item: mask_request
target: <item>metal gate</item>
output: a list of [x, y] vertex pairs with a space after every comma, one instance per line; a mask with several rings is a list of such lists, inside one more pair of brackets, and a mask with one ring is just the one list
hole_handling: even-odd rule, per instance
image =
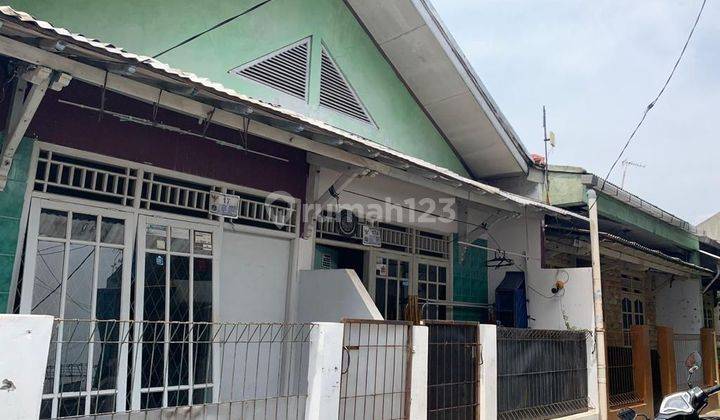
[[482, 350], [479, 343], [478, 324], [448, 321], [425, 321], [429, 331], [428, 370], [428, 420], [450, 419], [469, 420], [478, 418], [479, 398], [478, 400], [479, 371], [482, 360]]
[[403, 321], [363, 320], [344, 320], [344, 331], [339, 413], [339, 420], [382, 420], [409, 419], [410, 371], [412, 360], [412, 323]]

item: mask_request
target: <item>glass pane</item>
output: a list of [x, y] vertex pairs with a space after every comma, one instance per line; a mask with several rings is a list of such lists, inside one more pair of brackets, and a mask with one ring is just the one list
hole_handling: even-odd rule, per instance
[[439, 286], [438, 287], [438, 299], [441, 300], [446, 300], [446, 287], [447, 286], [441, 285]]
[[212, 255], [213, 251], [212, 247], [212, 233], [196, 231], [194, 234], [194, 253], [204, 255]]
[[385, 316], [385, 300], [386, 296], [385, 289], [385, 280], [380, 278], [379, 277], [376, 281], [375, 302], [379, 312]]
[[[189, 273], [189, 257], [183, 256], [170, 256], [170, 300], [169, 304], [170, 316], [170, 321], [182, 322], [170, 324], [170, 341], [168, 353], [168, 385], [183, 385], [188, 383], [189, 337], [189, 325], [183, 322], [189, 321], [190, 308], [189, 301], [190, 278]], [[172, 405], [172, 401], [168, 400], [168, 404]]]
[[428, 280], [430, 282], [437, 282], [437, 267], [433, 265], [430, 265], [429, 267]]
[[387, 298], [387, 315], [386, 319], [390, 320], [394, 320], [399, 319], [398, 314], [398, 284], [397, 280], [388, 279]]
[[401, 312], [402, 314], [404, 310], [404, 309], [408, 302], [408, 298], [409, 282], [406, 280], [401, 280], [400, 285], [400, 304], [399, 308]]
[[162, 402], [163, 392], [154, 392], [152, 393], [143, 393], [141, 396], [141, 408], [143, 409], [158, 408], [162, 407]]
[[427, 281], [427, 265], [423, 264], [419, 264], [418, 267], [418, 281]]
[[97, 220], [97, 216], [91, 215], [74, 213], [72, 217], [71, 239], [87, 241], [96, 241]]
[[115, 395], [105, 395], [101, 396], [93, 397], [92, 396], [91, 401], [90, 413], [93, 414], [110, 413], [115, 412]]
[[167, 405], [170, 407], [179, 406], [183, 406], [188, 404], [188, 390], [183, 390], [181, 391], [168, 391], [168, 400]]
[[203, 258], [194, 258], [194, 281], [193, 285], [194, 301], [194, 321], [199, 322], [212, 322], [212, 260]]
[[400, 278], [404, 279], [408, 279], [409, 277], [409, 263], [404, 261], [400, 263]]
[[429, 284], [429, 291], [428, 295], [429, 299], [436, 300], [437, 298], [437, 285], [435, 284]]
[[388, 277], [394, 278], [398, 278], [398, 261], [393, 259], [390, 259], [388, 263]]
[[[212, 260], [203, 258], [195, 258], [194, 263], [193, 292], [194, 296], [193, 317], [196, 322], [212, 322]], [[195, 324], [194, 331], [195, 348], [194, 373], [194, 382], [197, 384], [208, 383], [212, 382], [212, 359], [211, 354], [212, 324]]]
[[59, 400], [58, 417], [63, 417], [76, 416], [81, 415], [85, 413], [85, 397], [67, 397]]
[[[147, 253], [145, 257], [145, 280], [143, 309], [145, 321], [165, 321], [165, 285], [166, 261], [164, 255]], [[142, 387], [163, 386], [164, 343], [165, 339], [163, 322], [144, 322], [142, 335], [143, 339], [142, 352]], [[157, 395], [153, 394], [149, 397], [143, 397], [143, 407], [155, 407]], [[160, 393], [160, 405], [162, 402], [162, 393]]]
[[418, 297], [423, 299], [427, 298], [427, 283], [423, 283], [425, 282], [421, 283], [418, 283]]
[[[99, 256], [98, 275], [98, 286], [96, 294], [97, 303], [96, 308], [96, 319], [101, 320], [119, 320], [122, 286], [123, 254], [121, 249], [101, 247]], [[93, 359], [93, 389], [115, 389], [117, 380], [118, 344], [121, 323], [112, 321], [104, 322], [99, 320], [96, 325]], [[102, 410], [105, 404], [109, 404], [108, 399], [101, 397], [98, 401], [95, 397], [90, 404], [97, 404]]]
[[66, 237], [67, 217], [67, 213], [63, 211], [52, 210], [46, 209], [42, 209], [41, 211], [39, 223], [39, 235], [45, 237], [64, 238]]
[[198, 404], [211, 403], [213, 395], [212, 390], [212, 386], [207, 388], [199, 389], [195, 389], [193, 392], [193, 404]]
[[[67, 283], [66, 288], [64, 318], [79, 321], [64, 321], [63, 326], [62, 361], [60, 369], [60, 392], [85, 391], [88, 369], [88, 352], [90, 344], [91, 322], [82, 320], [89, 320], [92, 316], [93, 274], [94, 270], [95, 246], [89, 245], [71, 244], [70, 247]], [[84, 406], [80, 413], [84, 413]]]
[[124, 220], [111, 218], [103, 217], [101, 221], [101, 242], [105, 243], [114, 244], [124, 244]]
[[60, 317], [60, 308], [61, 280], [63, 276], [63, 270], [65, 250], [65, 243], [42, 241], [38, 241], [37, 252], [36, 270], [33, 291], [32, 308], [31, 313], [36, 314], [51, 315], [56, 317]]
[[148, 224], [146, 231], [146, 247], [149, 249], [166, 250], [167, 232], [167, 227], [162, 225]]
[[441, 283], [445, 283], [447, 279], [446, 276], [446, 268], [444, 267], [438, 267], [438, 281]]
[[39, 418], [42, 419], [50, 419], [52, 415], [52, 400], [48, 399], [43, 399], [41, 402], [40, 414]]
[[190, 253], [190, 233], [189, 229], [184, 229], [172, 227], [171, 230], [171, 251], [176, 252], [181, 252]]

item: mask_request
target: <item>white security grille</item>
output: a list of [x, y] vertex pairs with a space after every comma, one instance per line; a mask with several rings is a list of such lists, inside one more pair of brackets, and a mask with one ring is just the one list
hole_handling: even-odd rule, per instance
[[[47, 150], [40, 150], [34, 185], [36, 191], [111, 203], [123, 206], [152, 210], [195, 217], [217, 219], [209, 213], [210, 192], [223, 192], [223, 186], [192, 182], [158, 173], [130, 163], [126, 166], [111, 165], [93, 160], [76, 158], [65, 154]], [[296, 232], [296, 221], [297, 205], [294, 201], [285, 199], [268, 202], [263, 195], [250, 194], [234, 189], [229, 189], [224, 192], [240, 198], [239, 214], [238, 218], [225, 220], [236, 224], [247, 225], [292, 233]], [[139, 200], [134, 199], [139, 192]]]
[[372, 122], [367, 112], [358, 98], [355, 92], [340, 71], [325, 48], [323, 46], [321, 60], [320, 95], [320, 105], [361, 120], [362, 121], [368, 123]]
[[129, 206], [134, 206], [134, 193], [137, 183], [137, 173], [135, 169], [115, 166], [77, 158], [50, 151], [42, 150], [39, 154], [34, 186], [34, 191], [39, 191], [83, 198]]
[[[381, 232], [381, 248], [396, 250], [404, 252], [447, 259], [449, 255], [449, 238], [446, 236], [400, 226], [383, 223], [379, 228]], [[317, 226], [317, 237], [336, 241], [361, 244], [362, 240], [362, 225], [375, 225], [374, 223], [364, 220], [359, 220], [358, 227], [352, 235], [348, 237], [340, 233], [335, 215], [331, 214], [318, 217]]]
[[303, 99], [307, 98], [307, 91], [309, 67], [310, 38], [307, 38], [253, 61], [232, 69], [231, 73], [242, 76], [249, 79]]

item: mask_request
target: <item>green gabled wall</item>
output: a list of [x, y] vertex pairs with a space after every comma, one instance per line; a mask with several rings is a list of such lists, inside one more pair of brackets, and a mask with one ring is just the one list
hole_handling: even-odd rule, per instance
[[[357, 134], [402, 152], [467, 175], [459, 159], [430, 121], [342, 0], [273, 0], [258, 9], [159, 58], [174, 67], [193, 72], [244, 94], [273, 103], [284, 102], [284, 106]], [[259, 0], [198, 1], [194, 0], [153, 1], [141, 0], [115, 1], [66, 0], [59, 1], [18, 0], [9, 2], [11, 6], [57, 26], [111, 43], [132, 52], [151, 56], [175, 44], [257, 4]], [[308, 36], [313, 36], [309, 103], [290, 99], [278, 91], [228, 73], [229, 70]], [[318, 94], [321, 41], [325, 45], [376, 123], [378, 128], [318, 106]]]
[[[15, 155], [5, 189], [0, 194], [0, 313], [6, 312], [9, 297], [12, 292], [10, 288], [15, 256], [19, 238], [20, 222], [26, 190], [32, 147], [32, 140], [23, 138]], [[0, 142], [3, 140], [0, 135]]]
[[[484, 304], [488, 302], [487, 250], [468, 247], [463, 258], [463, 251], [457, 241], [457, 235], [454, 235], [453, 246], [453, 300], [459, 302], [480, 303]], [[453, 310], [453, 316], [455, 320], [464, 321], [487, 321], [483, 312], [473, 308], [466, 308], [458, 307]], [[482, 246], [487, 246], [487, 241], [479, 239], [473, 243]]]

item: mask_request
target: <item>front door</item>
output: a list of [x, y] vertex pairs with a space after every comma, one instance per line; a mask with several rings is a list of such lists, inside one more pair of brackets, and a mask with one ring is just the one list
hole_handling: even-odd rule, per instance
[[374, 300], [379, 311], [386, 320], [399, 320], [404, 319], [403, 311], [408, 301], [408, 296], [410, 292], [410, 258], [389, 253], [378, 252], [374, 254], [375, 267], [374, 265], [372, 287]]
[[216, 225], [145, 216], [140, 216], [138, 221], [137, 252], [137, 277], [135, 307], [135, 319], [143, 322], [135, 331], [135, 339], [138, 344], [133, 356], [134, 376], [133, 398], [133, 410], [206, 403], [215, 400], [213, 354], [216, 350], [212, 344], [217, 299], [214, 295], [218, 277], [220, 228]]
[[422, 316], [424, 319], [437, 320], [443, 320], [448, 319], [448, 307], [444, 304], [448, 299], [448, 270], [447, 263], [423, 258], [418, 258], [416, 262], [417, 294], [422, 310]]
[[131, 265], [131, 243], [134, 232], [134, 217], [130, 213], [37, 198], [31, 201], [25, 256], [29, 256], [25, 262], [20, 305], [20, 313], [51, 315], [58, 319], [53, 330], [41, 405], [41, 418], [50, 418], [110, 412], [124, 409], [126, 389], [126, 375], [122, 374], [127, 366], [127, 345], [119, 345], [127, 335], [128, 324], [119, 320], [129, 320], [129, 301]]

